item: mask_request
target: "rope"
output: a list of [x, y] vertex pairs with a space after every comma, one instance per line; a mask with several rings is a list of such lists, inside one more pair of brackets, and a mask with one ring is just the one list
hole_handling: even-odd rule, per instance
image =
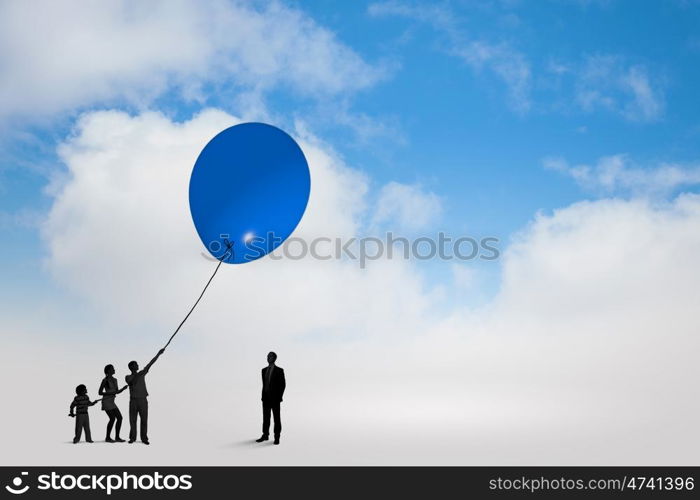
[[[230, 257], [233, 253], [233, 243], [231, 243], [225, 238], [224, 243], [226, 244], [227, 250], [220, 259], [213, 273], [207, 282], [199, 296], [184, 318], [180, 323], [163, 348], [163, 350], [168, 347], [171, 342], [176, 335], [197, 306], [219, 269], [222, 263]], [[103, 398], [99, 398], [92, 403], [95, 404], [103, 400]], [[69, 416], [74, 417], [74, 413], [70, 413]]]
[[181, 322], [176, 329], [166, 344], [163, 349], [167, 348], [173, 339], [176, 335], [199, 303], [214, 277], [217, 273], [222, 263], [233, 253], [232, 248], [233, 244], [228, 241], [229, 240], [224, 240], [227, 247], [227, 249], [223, 256], [220, 258], [218, 263], [213, 273], [204, 287], [202, 291], [194, 304]]

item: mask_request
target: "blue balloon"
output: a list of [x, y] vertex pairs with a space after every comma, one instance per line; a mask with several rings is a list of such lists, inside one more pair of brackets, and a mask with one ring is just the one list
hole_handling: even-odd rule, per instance
[[213, 257], [228, 263], [245, 263], [259, 258], [273, 251], [294, 231], [305, 211], [310, 193], [310, 175], [306, 158], [297, 143], [285, 132], [273, 126], [261, 123], [244, 123], [225, 129], [214, 137], [204, 148], [197, 159], [190, 178], [189, 191], [190, 210], [195, 227], [202, 242]]

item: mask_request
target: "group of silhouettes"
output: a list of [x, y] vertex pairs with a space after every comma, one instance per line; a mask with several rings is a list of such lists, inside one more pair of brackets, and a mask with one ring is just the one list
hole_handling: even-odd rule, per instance
[[[116, 396], [128, 388], [130, 393], [129, 410], [129, 420], [130, 424], [129, 443], [135, 443], [137, 436], [137, 424], [140, 418], [140, 439], [146, 445], [150, 444], [148, 437], [148, 393], [145, 382], [145, 377], [156, 360], [166, 351], [162, 348], [153, 359], [140, 371], [137, 361], [132, 361], [127, 365], [131, 373], [125, 377], [126, 385], [119, 389], [113, 364], [109, 364], [104, 367], [105, 374], [98, 391], [103, 398], [91, 401], [87, 393], [87, 388], [83, 383], [76, 387], [76, 395], [70, 405], [69, 416], [75, 418], [75, 435], [72, 443], [79, 443], [84, 431], [86, 442], [92, 443], [88, 408], [100, 402], [109, 419], [107, 425], [105, 441], [110, 443], [125, 442], [120, 436], [123, 417], [116, 403]], [[284, 370], [275, 364], [277, 354], [271, 351], [267, 356], [268, 366], [262, 369], [262, 401], [263, 415], [262, 436], [255, 441], [259, 443], [269, 440], [270, 416], [274, 415], [274, 444], [279, 444], [281, 431], [280, 405], [286, 386]], [[110, 437], [114, 428], [114, 438]]]

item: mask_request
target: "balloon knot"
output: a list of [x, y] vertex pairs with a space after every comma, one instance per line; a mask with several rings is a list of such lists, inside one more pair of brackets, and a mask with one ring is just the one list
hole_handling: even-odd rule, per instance
[[224, 239], [224, 243], [226, 246], [226, 251], [223, 255], [219, 260], [224, 261], [228, 260], [232, 255], [233, 257], [233, 247], [234, 243], [229, 241], [228, 239]]

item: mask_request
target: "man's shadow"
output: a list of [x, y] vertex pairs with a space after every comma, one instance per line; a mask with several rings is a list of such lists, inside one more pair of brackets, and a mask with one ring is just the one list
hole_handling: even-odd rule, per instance
[[247, 440], [236, 441], [225, 445], [226, 448], [230, 448], [253, 447], [259, 447], [268, 445], [272, 445], [271, 441], [266, 442], [261, 445], [261, 443], [257, 443], [255, 439]]

